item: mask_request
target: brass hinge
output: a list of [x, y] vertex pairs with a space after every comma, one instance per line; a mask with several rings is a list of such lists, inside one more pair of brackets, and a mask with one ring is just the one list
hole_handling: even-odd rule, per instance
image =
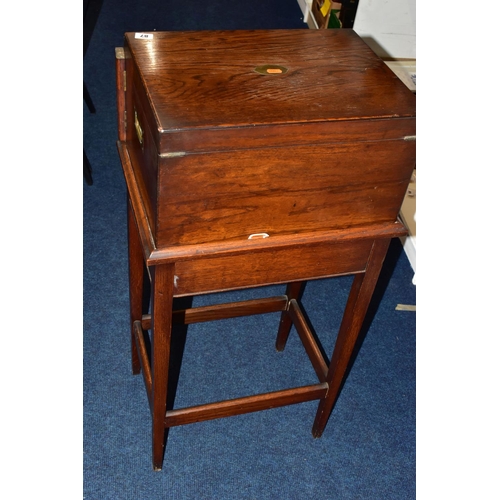
[[412, 135], [410, 136], [405, 136], [403, 139], [403, 140], [408, 141], [416, 141], [416, 135]]
[[186, 155], [186, 153], [184, 152], [169, 152], [167, 153], [163, 153], [159, 155], [162, 158], [167, 158], [182, 157]]
[[126, 132], [127, 128], [127, 112], [128, 111], [124, 110], [124, 129]]
[[143, 143], [143, 138], [144, 138], [143, 134], [143, 130], [138, 118], [137, 112], [138, 111], [134, 110], [134, 122], [137, 135], [139, 142], [141, 145], [142, 147]]
[[123, 73], [123, 79], [124, 83], [123, 85], [123, 89], [124, 91], [128, 90], [126, 88], [127, 77], [126, 79], [126, 70], [124, 70]]

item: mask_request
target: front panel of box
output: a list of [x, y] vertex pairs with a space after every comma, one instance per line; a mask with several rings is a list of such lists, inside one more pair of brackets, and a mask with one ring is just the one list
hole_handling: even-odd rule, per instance
[[413, 170], [415, 149], [413, 143], [401, 140], [331, 144], [252, 149], [204, 154], [186, 154], [182, 156], [160, 159], [158, 196], [157, 241], [159, 246], [193, 244], [236, 239], [246, 239], [257, 233], [263, 233], [271, 238], [276, 235], [319, 231], [395, 220], [401, 205], [409, 178]]

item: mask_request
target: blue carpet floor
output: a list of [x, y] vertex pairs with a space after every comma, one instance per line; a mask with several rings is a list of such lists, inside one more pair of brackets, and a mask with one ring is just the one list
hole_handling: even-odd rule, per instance
[[[115, 145], [117, 136], [115, 99], [114, 47], [121, 45], [124, 31], [213, 29], [306, 28], [296, 0], [263, 0], [248, 2], [145, 0], [138, 2], [105, 0], [84, 64], [84, 78], [97, 111], [94, 115], [84, 108], [84, 145], [92, 167], [94, 185], [84, 185], [84, 394], [84, 496], [85, 500], [238, 499], [321, 499], [413, 499], [416, 495], [415, 396], [416, 312], [395, 310], [397, 304], [415, 304], [416, 294], [412, 280], [413, 272], [398, 240], [392, 243], [356, 358], [322, 438], [314, 440], [311, 433], [317, 401], [245, 415], [172, 428], [168, 436], [163, 471], [153, 472], [151, 464], [150, 416], [142, 377], [131, 375], [128, 314], [126, 218], [126, 189]], [[273, 314], [192, 325], [175, 333], [183, 352], [175, 404], [182, 406], [316, 382], [315, 374], [294, 330], [283, 353], [276, 353], [274, 345], [279, 316]], [[308, 282], [303, 297], [304, 307], [327, 354], [331, 353], [352, 278], [346, 277]], [[282, 293], [282, 286], [196, 298], [196, 304]]]

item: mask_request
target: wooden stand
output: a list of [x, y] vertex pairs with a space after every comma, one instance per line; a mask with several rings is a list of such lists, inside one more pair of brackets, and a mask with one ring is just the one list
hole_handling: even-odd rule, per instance
[[[161, 471], [163, 461], [165, 428], [319, 399], [320, 401], [312, 431], [315, 437], [321, 436], [336, 400], [383, 263], [391, 238], [403, 236], [407, 231], [401, 223], [383, 224], [376, 227], [360, 228], [296, 238], [283, 238], [279, 241], [249, 240], [246, 245], [200, 245], [195, 248], [180, 247], [176, 250], [164, 251], [155, 249], [125, 144], [119, 141], [118, 146], [129, 192], [128, 219], [130, 299], [132, 347], [132, 370], [135, 375], [142, 371], [152, 414], [153, 468]], [[295, 326], [318, 377], [318, 384], [186, 408], [166, 411], [172, 323], [176, 321], [186, 324], [278, 311], [282, 313], [275, 347], [280, 351], [284, 349], [292, 325]], [[304, 317], [298, 298], [305, 277], [318, 278], [356, 273], [349, 296], [330, 364], [324, 360]], [[214, 259], [223, 279], [216, 289], [227, 290], [249, 286], [275, 284], [283, 281], [283, 275], [288, 283], [285, 296], [176, 311], [172, 309], [174, 296], [199, 293], [194, 279], [179, 295], [175, 290], [176, 268], [196, 274], [201, 292], [217, 280], [211, 276]], [[143, 314], [144, 262], [148, 267], [151, 278], [151, 314]], [[317, 259], [325, 265], [324, 274], [312, 276], [311, 263]], [[144, 330], [151, 330], [151, 359], [148, 358], [144, 337]], [[303, 267], [286, 266], [286, 261], [304, 263]], [[255, 276], [258, 261], [257, 280]]]

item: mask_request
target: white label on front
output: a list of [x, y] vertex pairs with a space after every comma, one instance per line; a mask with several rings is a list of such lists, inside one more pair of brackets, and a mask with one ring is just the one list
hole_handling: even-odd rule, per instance
[[268, 238], [269, 236], [269, 234], [267, 233], [253, 233], [255, 234], [251, 234], [248, 238], [250, 241], [250, 239], [263, 238]]
[[151, 39], [153, 38], [153, 34], [149, 33], [135, 33], [135, 38], [138, 39]]

